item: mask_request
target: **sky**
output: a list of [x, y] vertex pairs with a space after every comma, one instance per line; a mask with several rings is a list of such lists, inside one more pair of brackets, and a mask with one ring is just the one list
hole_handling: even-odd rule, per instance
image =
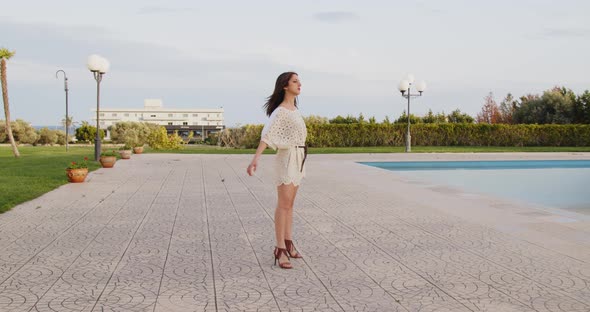
[[538, 94], [557, 85], [569, 87], [578, 94], [590, 88], [590, 20], [586, 16], [590, 9], [590, 2], [569, 0], [423, 1], [324, 0], [278, 1], [162, 1], [138, 0], [89, 2], [85, 1], [16, 1], [0, 0], [0, 46], [16, 51], [7, 68], [11, 119], [23, 119], [35, 125], [59, 125], [65, 114], [65, 95], [62, 76], [56, 79], [55, 72], [61, 69], [68, 74], [70, 115], [77, 121], [91, 121], [92, 109], [96, 107], [96, 82], [85, 65], [89, 54], [98, 54], [110, 60], [111, 68], [101, 83], [101, 108], [142, 108], [145, 98], [161, 98], [165, 108], [224, 108], [226, 125], [230, 127], [253, 123], [263, 123], [266, 119], [262, 106], [273, 90], [276, 77], [284, 71], [298, 71], [302, 85], [299, 107], [303, 115], [316, 115], [332, 118], [338, 115], [373, 116], [380, 122], [386, 115], [393, 120], [407, 110], [407, 102], [396, 89], [398, 84], [409, 72], [428, 86], [422, 97], [411, 99], [411, 112], [422, 116], [429, 111], [449, 113], [456, 109], [474, 116], [479, 112], [487, 94], [491, 91], [499, 103], [509, 91], [516, 97], [531, 93]]

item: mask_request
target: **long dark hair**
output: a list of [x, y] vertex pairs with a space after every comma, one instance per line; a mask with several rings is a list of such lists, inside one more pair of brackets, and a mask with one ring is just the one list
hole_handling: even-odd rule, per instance
[[[293, 75], [298, 75], [294, 72], [285, 72], [280, 74], [277, 79], [275, 85], [274, 91], [272, 95], [268, 97], [266, 102], [263, 107], [266, 111], [266, 115], [270, 116], [277, 107], [284, 101], [285, 93], [284, 87], [287, 87], [290, 80]], [[295, 100], [295, 105], [297, 108], [297, 97]]]

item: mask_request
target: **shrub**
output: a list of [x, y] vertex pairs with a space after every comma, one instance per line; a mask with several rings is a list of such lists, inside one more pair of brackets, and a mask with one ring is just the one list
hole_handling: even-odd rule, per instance
[[145, 145], [148, 141], [148, 137], [149, 137], [152, 131], [159, 131], [159, 126], [154, 124], [143, 122], [119, 122], [110, 127], [111, 134], [111, 138], [114, 143], [123, 144], [130, 147], [136, 147]]
[[[95, 126], [91, 126], [88, 122], [84, 121], [80, 127], [75, 130], [75, 136], [78, 141], [92, 143], [95, 141], [96, 132], [96, 128]], [[104, 129], [100, 129], [100, 133], [99, 133], [101, 140], [105, 138], [105, 133]]]
[[157, 126], [157, 128], [153, 128], [150, 133], [147, 139], [147, 144], [152, 148], [157, 150], [162, 149], [181, 149], [183, 148], [182, 144], [183, 142], [181, 137], [176, 133], [169, 136], [165, 128], [161, 126]]
[[[54, 130], [56, 131], [57, 139], [56, 143], [60, 145], [65, 145], [66, 143], [66, 136], [65, 131], [59, 130]], [[71, 136], [68, 136], [68, 142], [72, 141], [71, 140]]]
[[36, 144], [47, 145], [52, 145], [57, 143], [58, 138], [57, 131], [55, 130], [51, 130], [47, 128], [43, 128], [39, 130], [39, 135]]
[[[24, 144], [33, 144], [37, 141], [38, 137], [37, 131], [27, 122], [18, 118], [17, 120], [11, 122], [11, 126], [14, 138], [17, 143]], [[0, 143], [8, 143], [8, 138], [6, 134], [6, 124], [5, 120], [0, 120]]]

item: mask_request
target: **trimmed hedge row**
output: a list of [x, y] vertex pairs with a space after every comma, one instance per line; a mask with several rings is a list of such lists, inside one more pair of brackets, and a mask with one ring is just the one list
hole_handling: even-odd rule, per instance
[[[412, 145], [417, 146], [590, 146], [590, 125], [534, 125], [478, 124], [417, 124], [411, 126]], [[353, 125], [316, 125], [308, 128], [308, 145], [318, 147], [326, 147], [383, 146], [405, 146], [405, 135], [408, 125], [398, 124], [385, 125], [355, 124]]]
[[[521, 124], [517, 125], [497, 124], [469, 124], [446, 123], [442, 124], [413, 124], [411, 128], [412, 146], [514, 146], [518, 147], [527, 146], [590, 146], [590, 125], [537, 125]], [[307, 126], [308, 133], [307, 144], [311, 147], [351, 147], [374, 146], [404, 146], [407, 125], [403, 124], [316, 124]], [[242, 127], [226, 129], [219, 135], [220, 145], [235, 147], [257, 148], [263, 125], [247, 125]]]

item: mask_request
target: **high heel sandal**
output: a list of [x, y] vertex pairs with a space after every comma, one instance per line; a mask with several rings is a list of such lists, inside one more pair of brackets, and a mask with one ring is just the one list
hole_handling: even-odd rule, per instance
[[[299, 252], [295, 247], [292, 241], [293, 240], [285, 240], [286, 250], [290, 258], [303, 258]], [[292, 253], [293, 251], [295, 254], [294, 256]]]
[[275, 260], [274, 264], [276, 265], [278, 260], [279, 267], [283, 269], [292, 269], [292, 266], [290, 262], [281, 263], [280, 260], [281, 254], [284, 254], [287, 258], [288, 261], [289, 257], [286, 249], [284, 248], [275, 247], [274, 254]]

